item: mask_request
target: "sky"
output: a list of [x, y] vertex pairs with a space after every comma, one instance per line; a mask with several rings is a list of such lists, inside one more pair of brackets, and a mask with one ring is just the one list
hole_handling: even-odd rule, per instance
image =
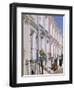
[[63, 16], [54, 16], [54, 19], [57, 24], [57, 25], [61, 30], [62, 33], [63, 31]]

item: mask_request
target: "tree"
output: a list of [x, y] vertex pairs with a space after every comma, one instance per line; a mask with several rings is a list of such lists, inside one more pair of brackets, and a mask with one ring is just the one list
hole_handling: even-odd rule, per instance
[[39, 52], [40, 54], [40, 58], [42, 70], [42, 75], [43, 73], [43, 61], [45, 60], [46, 56], [46, 54], [42, 48]]

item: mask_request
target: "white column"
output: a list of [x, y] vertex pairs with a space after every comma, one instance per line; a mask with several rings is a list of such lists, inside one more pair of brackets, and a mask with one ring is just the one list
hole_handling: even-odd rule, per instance
[[33, 42], [32, 40], [33, 44], [32, 42], [33, 48], [32, 46], [33, 54], [33, 60], [36, 60], [36, 33], [34, 31], [33, 38]]

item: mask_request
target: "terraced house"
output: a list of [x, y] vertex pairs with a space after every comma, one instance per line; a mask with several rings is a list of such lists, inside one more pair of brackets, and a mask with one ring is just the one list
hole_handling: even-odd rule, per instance
[[[22, 54], [23, 52], [22, 65], [22, 75], [30, 75], [47, 74], [56, 73], [60, 72], [60, 71], [57, 71], [59, 66], [63, 69], [63, 63], [62, 65], [63, 57], [62, 59], [63, 53], [63, 36], [61, 31], [58, 27], [54, 19], [54, 16], [42, 15], [22, 14], [22, 24], [23, 22], [22, 29], [23, 34], [22, 38], [23, 40], [23, 44], [22, 46], [23, 50]], [[62, 69], [61, 69], [61, 73], [62, 71]]]

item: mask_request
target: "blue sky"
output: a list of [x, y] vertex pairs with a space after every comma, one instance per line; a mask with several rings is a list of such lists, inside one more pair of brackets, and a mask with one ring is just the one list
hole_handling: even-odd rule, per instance
[[63, 16], [53, 16], [55, 21], [56, 21], [57, 25], [61, 30], [63, 33]]

